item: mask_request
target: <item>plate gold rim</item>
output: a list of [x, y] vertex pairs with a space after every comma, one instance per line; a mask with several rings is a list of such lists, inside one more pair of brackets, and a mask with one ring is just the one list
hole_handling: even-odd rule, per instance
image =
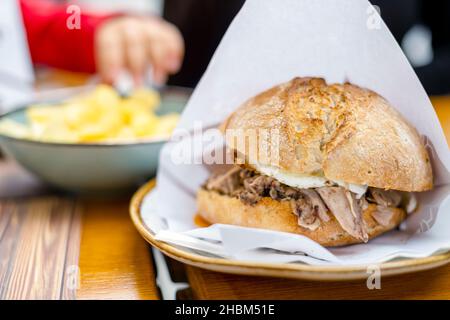
[[[153, 189], [156, 183], [154, 179], [141, 187], [132, 197], [129, 208], [131, 218], [138, 231], [145, 240], [169, 256], [184, 263], [210, 270], [228, 273], [257, 275], [315, 280], [341, 280], [360, 279], [367, 278], [367, 265], [353, 266], [314, 266], [303, 264], [278, 264], [247, 262], [208, 257], [203, 256], [185, 251], [166, 243], [156, 240], [151, 232], [146, 227], [141, 217], [140, 212], [141, 205], [145, 195]], [[379, 265], [382, 275], [386, 276], [421, 271], [438, 267], [450, 263], [450, 252], [423, 258], [414, 258], [382, 263]]]

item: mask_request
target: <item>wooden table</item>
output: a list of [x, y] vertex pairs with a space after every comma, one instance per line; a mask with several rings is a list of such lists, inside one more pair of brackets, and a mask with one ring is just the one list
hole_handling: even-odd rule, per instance
[[[0, 169], [0, 299], [158, 299], [152, 262], [148, 246], [133, 227], [128, 214], [129, 195], [119, 199], [107, 199], [99, 200], [75, 197], [46, 189], [12, 162], [2, 162]], [[322, 299], [336, 299], [407, 298], [426, 299], [439, 298], [450, 299], [450, 265], [435, 270], [392, 278], [382, 278], [382, 290], [368, 290], [364, 281], [348, 282], [316, 282], [237, 276], [206, 271], [190, 267], [186, 268], [194, 297], [201, 299]], [[433, 101], [448, 138], [450, 138], [450, 98], [437, 98]]]
[[59, 194], [47, 189], [12, 162], [2, 162], [0, 168], [0, 299], [158, 299], [150, 253], [146, 242], [139, 236], [129, 218], [128, 209], [129, 195], [116, 199], [97, 199], [81, 198], [66, 194]]

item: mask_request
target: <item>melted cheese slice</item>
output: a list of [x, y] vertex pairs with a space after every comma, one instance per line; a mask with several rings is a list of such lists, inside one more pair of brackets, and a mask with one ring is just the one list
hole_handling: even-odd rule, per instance
[[259, 172], [263, 174], [271, 177], [277, 180], [282, 183], [292, 187], [304, 189], [313, 188], [318, 188], [327, 186], [338, 185], [343, 187], [347, 189], [356, 194], [358, 199], [362, 197], [366, 193], [368, 186], [366, 185], [360, 185], [342, 182], [343, 181], [333, 181], [326, 178], [322, 176], [305, 175], [301, 174], [290, 173], [281, 169], [277, 167], [265, 165], [257, 164], [253, 164], [254, 168]]

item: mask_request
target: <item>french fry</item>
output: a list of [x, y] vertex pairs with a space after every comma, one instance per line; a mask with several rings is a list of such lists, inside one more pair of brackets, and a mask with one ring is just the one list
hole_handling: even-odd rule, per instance
[[179, 118], [179, 114], [171, 114], [158, 117], [154, 112], [160, 103], [160, 97], [156, 91], [145, 89], [137, 89], [129, 97], [121, 98], [114, 89], [105, 85], [99, 85], [92, 92], [74, 97], [59, 105], [38, 105], [29, 107], [26, 112], [28, 124], [26, 125], [7, 119], [0, 121], [0, 133], [21, 138], [52, 142], [69, 143], [84, 143], [120, 141], [130, 142], [142, 139], [148, 139], [156, 137], [161, 138], [168, 137], [177, 124]]

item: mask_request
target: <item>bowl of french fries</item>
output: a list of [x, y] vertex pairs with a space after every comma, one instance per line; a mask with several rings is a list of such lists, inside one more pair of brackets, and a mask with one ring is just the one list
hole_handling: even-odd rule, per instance
[[181, 88], [168, 88], [158, 91], [151, 89], [136, 89], [126, 96], [121, 96], [111, 86], [99, 85], [94, 89], [62, 101], [33, 105], [12, 111], [0, 117], [0, 144], [4, 152], [32, 173], [52, 186], [76, 192], [91, 192], [129, 189], [155, 174], [158, 163], [160, 148], [167, 142], [178, 122], [179, 116], [189, 96], [189, 91]]

